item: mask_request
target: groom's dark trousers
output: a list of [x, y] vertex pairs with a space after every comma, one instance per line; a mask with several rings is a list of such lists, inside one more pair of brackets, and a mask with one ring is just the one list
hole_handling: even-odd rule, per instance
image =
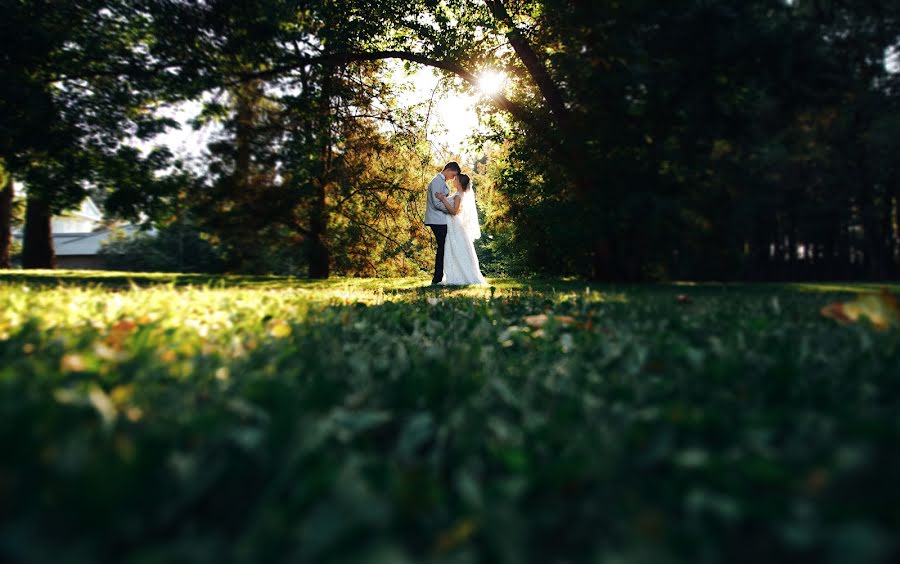
[[435, 259], [435, 263], [434, 274], [432, 284], [439, 284], [443, 278], [445, 243], [448, 229], [446, 225], [442, 225], [428, 224], [435, 236], [437, 244], [437, 249]]

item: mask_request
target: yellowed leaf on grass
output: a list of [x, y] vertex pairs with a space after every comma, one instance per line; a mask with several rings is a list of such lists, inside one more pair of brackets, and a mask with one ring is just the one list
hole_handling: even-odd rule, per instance
[[126, 334], [132, 332], [137, 329], [137, 325], [134, 320], [129, 318], [125, 318], [115, 323], [112, 327], [112, 331], [116, 333]]
[[463, 519], [454, 525], [452, 528], [441, 533], [437, 541], [437, 550], [441, 552], [446, 552], [468, 541], [469, 539], [476, 530], [476, 523], [471, 519]]
[[539, 314], [526, 316], [524, 318], [525, 323], [531, 327], [536, 328], [542, 327], [547, 322], [549, 318], [546, 314]]
[[524, 320], [526, 324], [535, 329], [543, 327], [551, 318], [558, 324], [567, 326], [570, 325], [574, 325], [576, 322], [574, 318], [569, 316], [556, 316], [550, 317], [545, 314], [538, 314], [534, 315], [525, 316]]
[[134, 384], [128, 384], [126, 385], [120, 385], [113, 388], [109, 395], [110, 398], [116, 406], [120, 406], [126, 404], [130, 399], [134, 390]]
[[833, 302], [821, 308], [820, 313], [823, 317], [837, 321], [839, 323], [844, 324], [853, 322], [857, 319], [851, 316], [845, 309], [845, 304], [840, 302]]
[[66, 372], [82, 372], [86, 370], [86, 364], [83, 357], [77, 354], [67, 354], [62, 357], [60, 364], [61, 371]]
[[289, 324], [283, 320], [280, 319], [276, 320], [272, 320], [269, 324], [268, 331], [271, 336], [277, 338], [283, 338], [289, 336], [291, 333], [291, 328]]
[[877, 329], [882, 331], [894, 326], [900, 326], [900, 308], [896, 297], [884, 287], [879, 294], [870, 293], [861, 295], [857, 299], [847, 302], [834, 302], [823, 307], [820, 311], [822, 316], [836, 321], [842, 324], [856, 323], [865, 318]]
[[138, 326], [132, 319], [126, 318], [119, 321], [112, 325], [108, 334], [105, 339], [105, 345], [114, 350], [118, 350], [122, 348], [125, 339], [132, 333], [137, 330]]
[[88, 397], [91, 404], [99, 414], [105, 426], [110, 426], [115, 422], [117, 415], [117, 411], [113, 402], [103, 389], [96, 385], [93, 385], [88, 392]]

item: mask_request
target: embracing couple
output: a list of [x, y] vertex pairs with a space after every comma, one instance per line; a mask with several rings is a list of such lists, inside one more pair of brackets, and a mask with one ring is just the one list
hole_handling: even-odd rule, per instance
[[[473, 241], [481, 236], [473, 187], [469, 176], [462, 174], [460, 166], [455, 162], [450, 162], [444, 168], [431, 182], [428, 187], [425, 223], [435, 233], [437, 248], [432, 285], [458, 285], [487, 284], [481, 273], [478, 258], [475, 252]], [[450, 197], [450, 184], [455, 188], [455, 193]]]

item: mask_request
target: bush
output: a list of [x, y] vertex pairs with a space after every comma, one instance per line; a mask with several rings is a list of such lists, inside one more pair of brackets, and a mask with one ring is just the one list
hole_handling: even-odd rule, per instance
[[129, 239], [119, 238], [106, 245], [99, 253], [108, 268], [116, 270], [133, 271], [218, 273], [223, 271], [222, 261], [216, 249], [202, 237], [197, 229], [189, 225], [178, 223], [164, 228], [154, 235], [143, 233]]

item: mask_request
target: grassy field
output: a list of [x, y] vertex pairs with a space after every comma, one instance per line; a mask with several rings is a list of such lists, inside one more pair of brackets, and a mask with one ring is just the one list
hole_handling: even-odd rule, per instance
[[71, 563], [271, 562], [468, 563], [818, 562], [874, 563], [900, 560], [900, 329], [879, 330], [866, 320], [842, 325], [821, 315], [822, 307], [884, 286], [835, 284], [610, 286], [571, 281], [493, 280], [493, 287], [435, 291], [420, 279], [306, 281], [272, 277], [216, 277], [145, 274], [4, 271], [0, 281], [0, 561]]

